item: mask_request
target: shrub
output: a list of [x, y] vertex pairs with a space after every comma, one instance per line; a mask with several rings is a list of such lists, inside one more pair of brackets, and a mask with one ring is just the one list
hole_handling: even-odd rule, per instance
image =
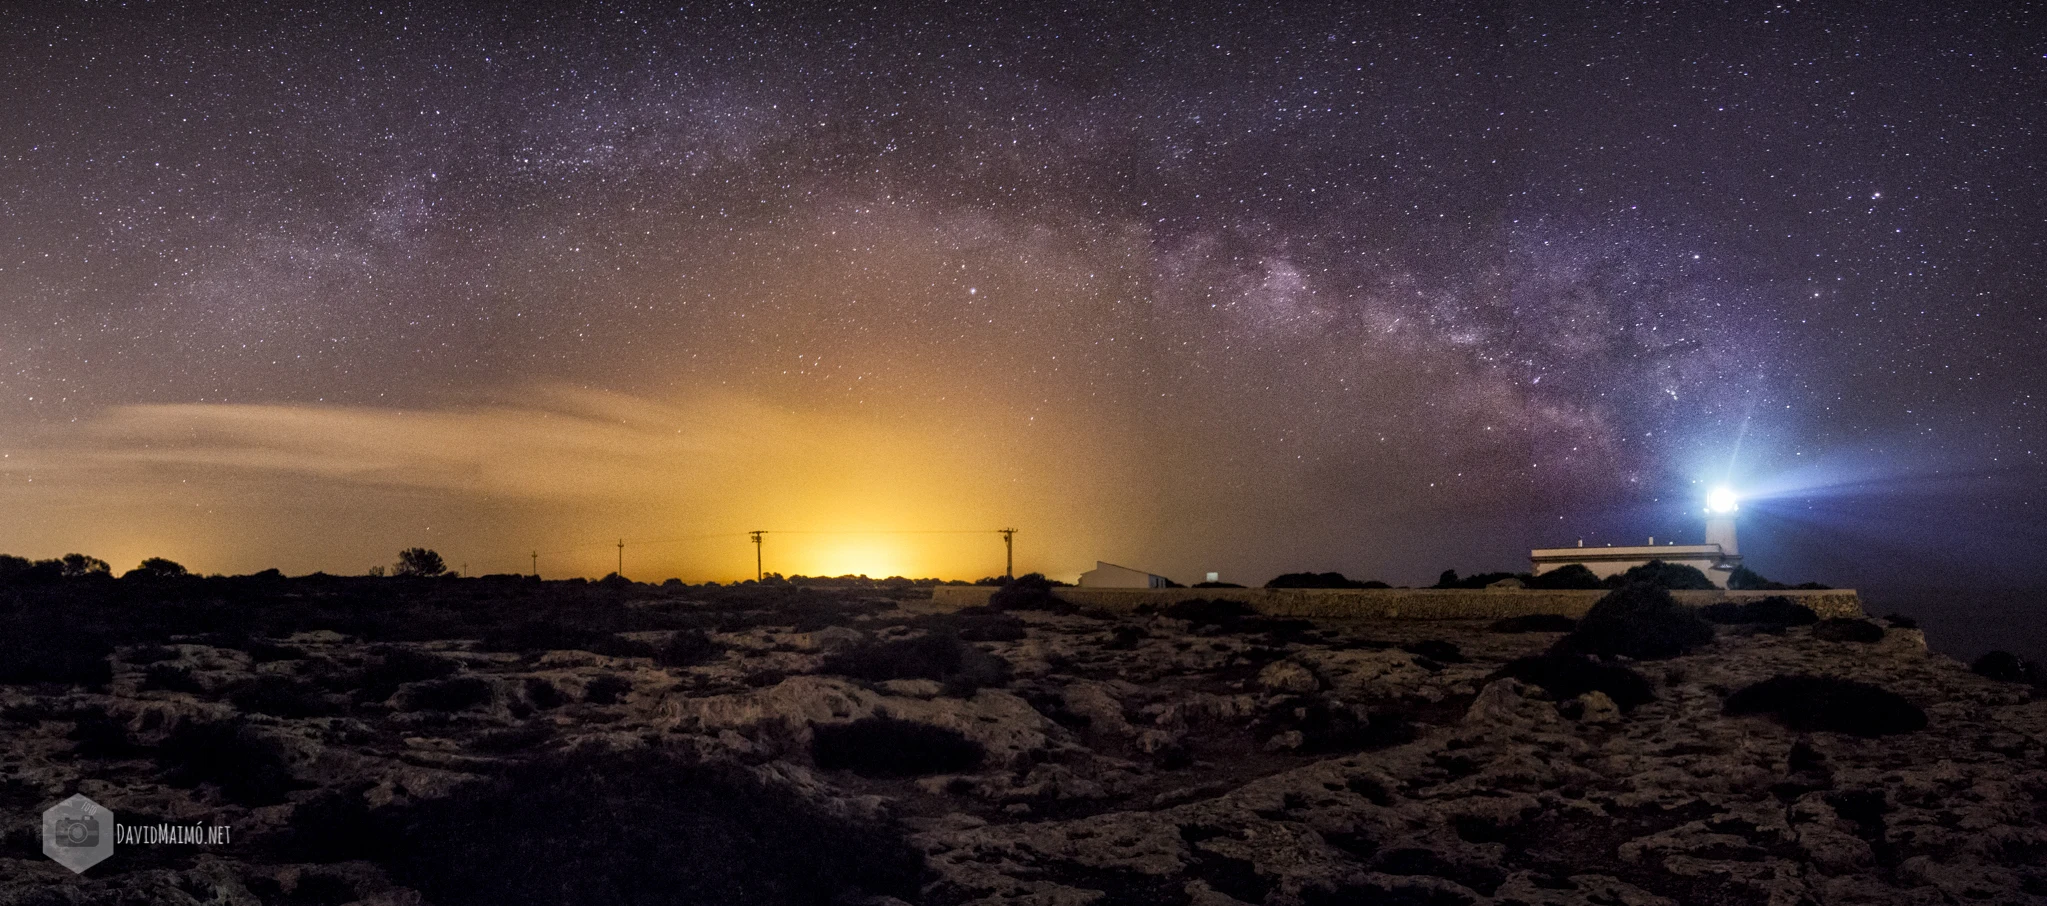
[[1889, 628], [1908, 630], [1920, 628], [1915, 618], [1899, 613], [1890, 613], [1882, 618]]
[[1653, 560], [1645, 564], [1631, 568], [1624, 573], [1606, 579], [1604, 583], [1607, 587], [1620, 588], [1637, 584], [1645, 584], [1668, 590], [1714, 590], [1718, 588], [1703, 572], [1692, 566]]
[[141, 561], [138, 567], [123, 574], [122, 579], [161, 580], [187, 577], [189, 573], [184, 566], [168, 559], [157, 557], [152, 557]]
[[1057, 598], [1053, 593], [1054, 584], [1040, 573], [1030, 573], [1006, 583], [990, 596], [988, 607], [998, 611], [1047, 611], [1057, 613], [1072, 613], [1077, 611], [1077, 606]]
[[416, 547], [405, 549], [400, 552], [398, 561], [390, 573], [396, 576], [429, 577], [440, 576], [446, 572], [445, 563], [441, 555], [430, 549]]
[[1017, 641], [1026, 637], [1028, 631], [1023, 621], [1015, 617], [1000, 613], [984, 615], [962, 615], [959, 622], [958, 635], [962, 640], [973, 642]]
[[1881, 641], [1885, 634], [1884, 628], [1870, 621], [1852, 618], [1830, 618], [1816, 624], [1813, 628], [1813, 638], [1828, 641], [1871, 643]]
[[1991, 679], [2006, 682], [2028, 682], [2036, 684], [2047, 684], [2047, 672], [2038, 664], [2027, 660], [2009, 652], [1998, 650], [1989, 652], [1975, 660], [1971, 665], [1972, 672]]
[[951, 635], [934, 632], [906, 639], [868, 642], [832, 653], [825, 658], [821, 672], [877, 682], [898, 679], [930, 679], [944, 682], [950, 694], [970, 694], [975, 688], [1000, 684], [1007, 681], [1010, 671], [1007, 662]]
[[1832, 731], [1867, 737], [1919, 731], [1927, 725], [1926, 715], [1920, 708], [1895, 693], [1868, 684], [1835, 678], [1806, 675], [1780, 675], [1737, 691], [1726, 700], [1724, 711], [1730, 715], [1768, 714], [1792, 729], [1803, 731]]
[[1373, 720], [1362, 706], [1353, 706], [1327, 695], [1285, 697], [1265, 709], [1253, 723], [1253, 733], [1262, 741], [1268, 742], [1277, 736], [1290, 732], [1300, 732], [1302, 742], [1290, 750], [1302, 754], [1318, 754], [1359, 750], [1373, 745], [1406, 741], [1408, 729], [1402, 722], [1393, 719]]
[[642, 657], [651, 658], [656, 656], [657, 648], [651, 643], [614, 634], [604, 634], [596, 636], [581, 649], [609, 657]]
[[104, 707], [92, 707], [77, 715], [75, 725], [67, 737], [76, 743], [72, 752], [79, 757], [98, 758], [121, 758], [133, 755], [137, 749], [130, 737], [126, 723], [110, 716]]
[[1581, 564], [1571, 563], [1550, 571], [1528, 577], [1524, 580], [1527, 588], [1550, 590], [1593, 590], [1605, 587], [1602, 580], [1587, 567]]
[[670, 667], [687, 667], [702, 664], [716, 659], [722, 655], [725, 648], [700, 629], [684, 629], [676, 632], [656, 650], [654, 657], [660, 665]]
[[301, 681], [281, 676], [265, 675], [238, 683], [230, 693], [229, 699], [239, 710], [289, 718], [301, 718], [331, 714], [335, 709], [315, 688]]
[[198, 681], [190, 669], [163, 663], [151, 664], [145, 671], [140, 688], [144, 691], [166, 691], [198, 694], [204, 692], [204, 687]]
[[526, 701], [535, 707], [543, 709], [555, 708], [567, 703], [567, 699], [558, 687], [544, 678], [536, 677], [528, 677], [523, 685]]
[[986, 754], [983, 746], [953, 729], [880, 715], [844, 724], [820, 725], [813, 729], [812, 755], [819, 767], [829, 770], [846, 769], [867, 777], [904, 777], [971, 770], [979, 765]]
[[1184, 620], [1199, 626], [1231, 626], [1246, 618], [1257, 616], [1257, 611], [1246, 603], [1229, 600], [1192, 599], [1176, 602], [1163, 609], [1162, 615], [1173, 619]]
[[1540, 687], [1558, 700], [1571, 699], [1595, 690], [1604, 693], [1624, 712], [1655, 699], [1650, 682], [1638, 673], [1623, 666], [1602, 664], [1581, 656], [1545, 654], [1516, 659], [1502, 667], [1500, 674]]
[[1556, 614], [1529, 614], [1497, 620], [1488, 627], [1490, 631], [1500, 633], [1559, 632], [1569, 632], [1576, 628], [1578, 621], [1572, 617]]
[[1313, 573], [1308, 571], [1278, 575], [1264, 584], [1266, 588], [1285, 589], [1353, 589], [1384, 588], [1388, 587], [1385, 583], [1364, 581], [1351, 579], [1338, 572]]
[[1818, 615], [1810, 608], [1784, 596], [1771, 596], [1765, 598], [1739, 603], [1731, 601], [1720, 601], [1699, 609], [1700, 616], [1711, 622], [1730, 625], [1764, 624], [1782, 626], [1809, 625], [1818, 622]]
[[403, 702], [406, 709], [442, 712], [452, 712], [464, 710], [484, 704], [491, 700], [493, 691], [490, 683], [478, 677], [464, 676], [419, 683], [404, 689]]
[[1559, 653], [1618, 655], [1642, 660], [1661, 659], [1681, 655], [1713, 640], [1713, 628], [1692, 609], [1679, 604], [1663, 588], [1651, 585], [1629, 585], [1608, 593], [1588, 611], [1571, 633], [1558, 641], [1556, 649]]
[[105, 640], [89, 633], [55, 628], [26, 619], [0, 625], [0, 684], [54, 683], [100, 689], [112, 678], [112, 668], [107, 659], [114, 647]]
[[1403, 650], [1442, 664], [1464, 663], [1469, 660], [1454, 643], [1440, 640], [1424, 640], [1400, 646]]
[[420, 891], [427, 901], [448, 906], [580, 906], [587, 903], [754, 904], [773, 906], [861, 901], [886, 894], [915, 901], [923, 874], [922, 859], [894, 826], [836, 817], [799, 793], [762, 781], [742, 769], [695, 764], [651, 750], [612, 752], [582, 750], [548, 755], [514, 767], [488, 783], [459, 788], [453, 795], [400, 812], [368, 813], [351, 804], [338, 812], [358, 814], [394, 844], [385, 863], [398, 881]]
[[586, 703], [605, 705], [615, 704], [623, 700], [633, 689], [632, 683], [623, 677], [613, 674], [604, 674], [594, 679], [585, 686], [583, 698]]
[[1783, 590], [1789, 586], [1765, 578], [1743, 564], [1736, 567], [1729, 574], [1727, 588], [1735, 590]]
[[178, 787], [190, 787], [205, 783], [216, 784], [228, 801], [247, 806], [273, 805], [284, 801], [286, 793], [296, 786], [275, 744], [259, 735], [240, 718], [216, 723], [184, 723], [171, 732], [158, 748], [157, 762], [166, 772], [166, 782]]
[[1504, 572], [1490, 572], [1477, 574], [1467, 577], [1459, 578], [1455, 570], [1445, 570], [1439, 577], [1438, 582], [1432, 587], [1438, 589], [1484, 589], [1504, 579], [1514, 579], [1525, 582], [1528, 577], [1523, 574]]

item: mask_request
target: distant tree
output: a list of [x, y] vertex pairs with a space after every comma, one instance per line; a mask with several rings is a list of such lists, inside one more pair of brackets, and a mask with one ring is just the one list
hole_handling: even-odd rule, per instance
[[123, 579], [167, 579], [189, 576], [188, 570], [180, 564], [165, 558], [151, 557], [142, 561], [137, 568], [124, 574]]
[[1528, 577], [1524, 574], [1501, 572], [1488, 572], [1460, 578], [1454, 570], [1444, 570], [1434, 588], [1441, 589], [1483, 589], [1503, 579], [1514, 578], [1526, 581]]
[[369, 567], [366, 574], [370, 577], [384, 577], [386, 574], [386, 568], [381, 565], [377, 565]]
[[110, 565], [104, 560], [79, 553], [68, 553], [60, 559], [62, 574], [68, 578], [76, 578], [94, 575], [111, 575]]
[[1440, 589], [1447, 588], [1454, 588], [1459, 587], [1459, 578], [1457, 572], [1453, 569], [1446, 569], [1440, 575], [1437, 583], [1431, 587]]
[[1596, 590], [1604, 587], [1600, 578], [1584, 565], [1573, 563], [1526, 579], [1527, 587], [1533, 589], [1560, 590]]
[[398, 563], [392, 569], [392, 575], [418, 577], [437, 577], [447, 572], [446, 565], [441, 555], [430, 549], [415, 547], [400, 551]]
[[10, 579], [27, 572], [33, 565], [31, 561], [25, 558], [13, 555], [0, 554], [0, 581]]

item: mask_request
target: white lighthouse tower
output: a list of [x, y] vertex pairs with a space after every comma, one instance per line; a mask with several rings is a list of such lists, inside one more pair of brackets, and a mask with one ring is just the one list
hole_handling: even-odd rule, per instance
[[1705, 539], [1706, 545], [1719, 547], [1720, 557], [1712, 569], [1720, 575], [1708, 574], [1725, 588], [1727, 574], [1739, 566], [1741, 561], [1736, 534], [1736, 520], [1738, 509], [1738, 497], [1731, 489], [1723, 486], [1714, 489], [1708, 494]]

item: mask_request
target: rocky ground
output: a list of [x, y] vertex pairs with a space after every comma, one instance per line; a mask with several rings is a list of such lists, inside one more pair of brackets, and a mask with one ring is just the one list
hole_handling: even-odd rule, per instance
[[[1919, 632], [1722, 625], [1710, 645], [1671, 659], [1618, 664], [1643, 678], [1653, 699], [1547, 688], [1502, 674], [1509, 662], [1550, 649], [1562, 632], [1503, 632], [1480, 621], [1286, 621], [1234, 614], [939, 613], [917, 592], [786, 590], [767, 597], [636, 586], [618, 593], [616, 632], [574, 632], [558, 616], [506, 633], [395, 633], [372, 626], [200, 632], [113, 643], [105, 682], [16, 681], [0, 687], [1, 904], [98, 903], [734, 902], [922, 902], [938, 904], [1798, 904], [2047, 902], [2047, 699], [1928, 652]], [[1925, 729], [1864, 736], [1723, 713], [1731, 694], [1777, 675], [1849, 678], [1894, 692], [1925, 711]], [[114, 809], [120, 822], [230, 824], [229, 845], [129, 847], [79, 878], [39, 854], [38, 812], [75, 791]]]

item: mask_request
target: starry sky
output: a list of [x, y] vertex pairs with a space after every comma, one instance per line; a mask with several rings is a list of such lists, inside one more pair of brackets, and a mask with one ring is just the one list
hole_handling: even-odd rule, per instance
[[1555, 4], [898, 4], [291, 4], [43, 2], [0, 6], [0, 549], [37, 557], [84, 549], [123, 568], [157, 554], [207, 572], [358, 572], [418, 543], [472, 572], [608, 573], [623, 538], [628, 576], [733, 579], [753, 573], [747, 529], [769, 529], [768, 570], [980, 577], [1002, 571], [998, 526], [1016, 526], [1018, 568], [1070, 579], [1100, 558], [1195, 581], [1207, 570], [1247, 584], [1299, 568], [1426, 584], [1440, 570], [1524, 569], [1529, 546], [1697, 540], [1704, 490], [1725, 481], [1745, 493], [1743, 551], [1765, 575], [1872, 589], [2046, 587], [2047, 499], [2047, 320], [2047, 33], [2040, 8], [2013, 4], [1629, 3], [1576, 12]]

